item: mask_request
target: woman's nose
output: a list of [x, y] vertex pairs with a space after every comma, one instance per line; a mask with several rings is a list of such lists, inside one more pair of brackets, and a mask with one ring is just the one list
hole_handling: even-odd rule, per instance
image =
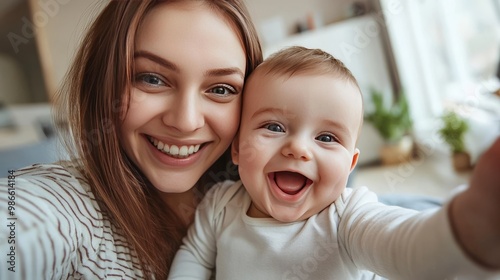
[[312, 158], [312, 153], [310, 149], [310, 143], [306, 140], [300, 137], [293, 137], [283, 146], [282, 153], [285, 157], [288, 157], [300, 160], [307, 161], [311, 160]]
[[192, 92], [181, 92], [176, 95], [170, 106], [166, 110], [163, 116], [163, 120], [164, 124], [177, 130], [184, 133], [188, 132], [192, 132], [204, 126], [205, 123], [202, 105], [202, 97], [198, 93]]

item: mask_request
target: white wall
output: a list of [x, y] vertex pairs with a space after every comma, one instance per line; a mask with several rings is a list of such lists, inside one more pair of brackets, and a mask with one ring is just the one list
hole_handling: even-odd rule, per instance
[[252, 18], [262, 38], [263, 29], [266, 29], [265, 24], [270, 21], [279, 21], [283, 25], [283, 29], [287, 36], [294, 33], [296, 29], [296, 24], [300, 21], [305, 21], [308, 15], [313, 15], [317, 24], [320, 26], [343, 20], [351, 16], [351, 6], [353, 2], [363, 2], [368, 8], [373, 0], [297, 0], [245, 0]]

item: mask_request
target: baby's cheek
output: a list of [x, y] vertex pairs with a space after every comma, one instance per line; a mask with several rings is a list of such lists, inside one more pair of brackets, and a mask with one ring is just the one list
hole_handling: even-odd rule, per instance
[[257, 137], [253, 137], [251, 136], [249, 137], [241, 137], [240, 140], [240, 162], [243, 164], [252, 164], [252, 162], [254, 162], [259, 159], [263, 150], [263, 146], [261, 142], [259, 141]]

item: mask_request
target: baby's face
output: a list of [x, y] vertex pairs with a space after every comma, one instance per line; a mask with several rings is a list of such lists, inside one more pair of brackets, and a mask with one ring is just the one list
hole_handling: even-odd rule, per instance
[[254, 77], [247, 86], [244, 96], [242, 117], [239, 135], [233, 146], [233, 159], [239, 166], [240, 177], [254, 202], [246, 214], [253, 217], [272, 217], [283, 222], [303, 220], [319, 212], [337, 199], [344, 189], [350, 172], [355, 166], [359, 152], [355, 146], [362, 119], [362, 103], [361, 94], [355, 85], [331, 75], [319, 75], [301, 74], [289, 78], [259, 75]]

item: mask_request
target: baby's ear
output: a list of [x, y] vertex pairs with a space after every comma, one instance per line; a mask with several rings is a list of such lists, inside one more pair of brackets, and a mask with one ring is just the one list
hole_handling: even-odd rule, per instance
[[351, 164], [351, 168], [350, 171], [351, 171], [356, 167], [358, 160], [360, 152], [358, 148], [355, 148], [353, 155]]
[[238, 165], [239, 161], [239, 133], [237, 133], [234, 138], [231, 147], [231, 152], [232, 160], [235, 165]]

